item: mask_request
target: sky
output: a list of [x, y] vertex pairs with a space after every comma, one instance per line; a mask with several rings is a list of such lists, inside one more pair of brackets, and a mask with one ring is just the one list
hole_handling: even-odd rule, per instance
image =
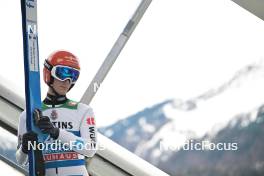
[[[98, 126], [108, 125], [148, 107], [165, 100], [174, 98], [187, 99], [195, 96], [230, 79], [235, 72], [245, 66], [263, 58], [264, 24], [261, 19], [256, 17], [229, 0], [204, 0], [200, 1], [160, 0], [153, 0], [152, 3], [100, 88], [91, 104], [95, 112]], [[65, 0], [38, 0], [38, 23], [40, 64], [41, 70], [43, 61], [52, 52], [59, 49], [69, 50], [79, 57], [81, 64], [81, 77], [69, 94], [69, 98], [79, 100], [112, 46], [141, 0], [114, 0], [110, 1], [104, 0], [91, 1], [77, 0], [73, 1]], [[23, 96], [24, 92], [22, 36], [20, 8], [19, 1], [6, 1], [0, 7], [0, 18], [3, 25], [0, 29], [1, 64], [0, 74], [1, 78], [12, 82], [16, 91]], [[42, 98], [44, 98], [47, 87], [42, 83]]]

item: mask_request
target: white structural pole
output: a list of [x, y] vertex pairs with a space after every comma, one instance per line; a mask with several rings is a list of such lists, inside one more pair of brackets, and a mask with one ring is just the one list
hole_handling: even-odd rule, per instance
[[264, 20], [264, 1], [262, 0], [231, 0], [240, 6], [247, 10], [261, 19]]
[[118, 38], [107, 56], [88, 87], [85, 92], [81, 99], [81, 102], [86, 104], [90, 104], [91, 101], [95, 95], [98, 90], [99, 87], [108, 73], [111, 68], [122, 50], [129, 39], [134, 30], [142, 17], [152, 1], [153, 0], [142, 0], [142, 1], [135, 12], [132, 17], [127, 24], [123, 31]]

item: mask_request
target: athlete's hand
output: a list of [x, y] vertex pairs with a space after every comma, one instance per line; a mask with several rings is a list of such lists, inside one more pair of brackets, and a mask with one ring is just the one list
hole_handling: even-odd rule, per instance
[[50, 117], [44, 116], [42, 116], [42, 112], [38, 109], [35, 109], [33, 115], [34, 113], [34, 117], [36, 120], [35, 119], [36, 123], [36, 126], [40, 128], [40, 129], [43, 133], [48, 134], [54, 139], [57, 139], [59, 135], [59, 128], [54, 127], [54, 126], [51, 122], [49, 118]]
[[35, 141], [36, 143], [38, 139], [37, 136], [37, 134], [32, 131], [31, 131], [29, 132], [28, 132], [24, 134], [23, 133], [22, 140], [22, 149], [23, 153], [28, 154], [29, 150], [28, 147], [28, 143], [30, 142], [33, 146]]

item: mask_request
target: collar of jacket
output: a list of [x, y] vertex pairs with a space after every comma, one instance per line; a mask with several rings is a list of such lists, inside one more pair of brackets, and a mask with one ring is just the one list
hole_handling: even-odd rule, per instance
[[56, 96], [56, 95], [47, 94], [47, 95], [43, 102], [44, 103], [48, 105], [55, 105], [53, 106], [63, 104], [66, 102], [67, 102], [68, 99], [67, 98], [65, 95], [60, 95]]

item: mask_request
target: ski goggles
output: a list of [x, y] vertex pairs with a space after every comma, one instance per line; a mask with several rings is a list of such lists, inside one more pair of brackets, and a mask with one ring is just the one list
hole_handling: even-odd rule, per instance
[[64, 81], [68, 79], [72, 82], [70, 83], [75, 83], [77, 80], [79, 76], [79, 70], [71, 67], [65, 66], [57, 65], [53, 67], [52, 67], [51, 71], [51, 75], [55, 78], [61, 81]]

